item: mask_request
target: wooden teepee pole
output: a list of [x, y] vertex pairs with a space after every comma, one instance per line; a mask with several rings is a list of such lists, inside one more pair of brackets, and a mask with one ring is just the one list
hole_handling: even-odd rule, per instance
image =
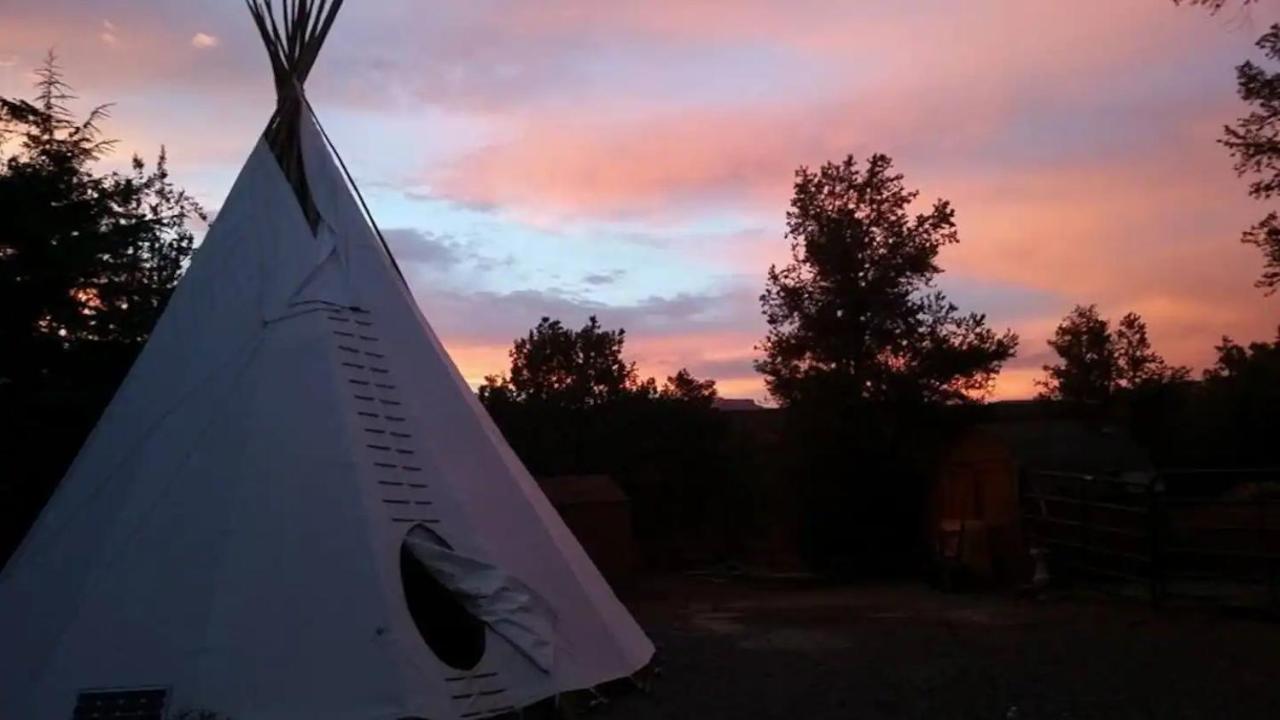
[[277, 94], [277, 108], [263, 135], [298, 198], [301, 207], [313, 231], [319, 226], [319, 214], [307, 185], [300, 138], [304, 112], [306, 105], [302, 97], [302, 89], [344, 0], [283, 0], [278, 19], [276, 7], [271, 0], [245, 0], [267, 50], [271, 62]]

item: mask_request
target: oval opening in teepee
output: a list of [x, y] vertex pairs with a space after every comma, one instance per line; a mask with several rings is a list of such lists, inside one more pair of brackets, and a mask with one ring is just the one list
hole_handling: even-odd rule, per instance
[[410, 544], [411, 537], [415, 542], [428, 541], [440, 547], [453, 549], [442, 537], [425, 525], [415, 525], [406, 535], [400, 550], [400, 566], [402, 586], [408, 610], [421, 637], [437, 658], [450, 667], [460, 670], [470, 670], [479, 663], [485, 652], [485, 624], [468, 610], [458, 597], [435, 577], [430, 568], [415, 555]]

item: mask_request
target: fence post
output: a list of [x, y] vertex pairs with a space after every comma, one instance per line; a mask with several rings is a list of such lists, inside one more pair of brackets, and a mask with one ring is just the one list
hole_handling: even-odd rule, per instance
[[1162, 550], [1163, 534], [1162, 530], [1163, 520], [1162, 515], [1163, 507], [1160, 501], [1159, 484], [1159, 475], [1153, 474], [1150, 480], [1148, 488], [1148, 511], [1150, 599], [1153, 607], [1160, 607], [1163, 600], [1164, 590], [1164, 572]]
[[1090, 556], [1090, 530], [1089, 526], [1091, 519], [1086, 492], [1086, 482], [1090, 477], [1081, 473], [1077, 478], [1077, 492], [1079, 507], [1080, 531], [1080, 553], [1079, 564], [1084, 574], [1088, 574], [1087, 568], [1092, 567]]
[[1272, 505], [1268, 499], [1260, 498], [1256, 501], [1259, 511], [1259, 554], [1263, 558], [1265, 581], [1267, 585], [1269, 600], [1273, 610], [1280, 609], [1280, 589], [1277, 585], [1276, 558], [1272, 555], [1268, 521], [1268, 515], [1271, 509]]

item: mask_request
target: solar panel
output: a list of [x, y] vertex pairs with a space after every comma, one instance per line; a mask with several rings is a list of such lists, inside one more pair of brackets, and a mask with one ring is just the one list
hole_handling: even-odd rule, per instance
[[146, 688], [148, 689], [121, 689], [81, 692], [77, 697], [77, 701], [71, 720], [163, 720], [168, 691], [164, 689]]

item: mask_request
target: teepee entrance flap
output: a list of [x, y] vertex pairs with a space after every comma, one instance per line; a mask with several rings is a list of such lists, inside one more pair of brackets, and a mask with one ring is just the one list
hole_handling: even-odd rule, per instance
[[405, 547], [440, 583], [455, 595], [466, 609], [512, 645], [544, 672], [549, 673], [553, 670], [555, 643], [555, 612], [546, 600], [524, 582], [488, 563], [455, 551], [436, 534], [424, 526], [416, 526], [405, 538]]

